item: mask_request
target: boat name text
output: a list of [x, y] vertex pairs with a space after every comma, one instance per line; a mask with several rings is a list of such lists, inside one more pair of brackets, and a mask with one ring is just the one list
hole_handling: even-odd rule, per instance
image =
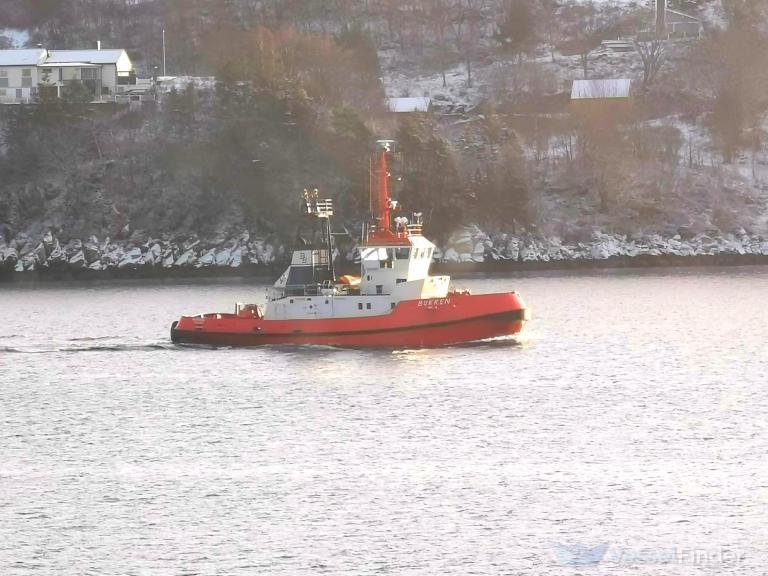
[[440, 299], [425, 299], [419, 300], [418, 305], [420, 307], [428, 307], [439, 306], [450, 305], [452, 299], [448, 298], [444, 298]]

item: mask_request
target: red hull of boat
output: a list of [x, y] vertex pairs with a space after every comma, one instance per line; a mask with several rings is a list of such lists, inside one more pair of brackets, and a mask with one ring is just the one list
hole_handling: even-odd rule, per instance
[[402, 301], [388, 314], [379, 316], [290, 320], [272, 320], [232, 314], [208, 314], [201, 316], [183, 317], [170, 329], [173, 342], [231, 346], [282, 345], [323, 345], [345, 347], [415, 348], [441, 346], [516, 334], [521, 331], [527, 318], [527, 311], [521, 298], [516, 292], [484, 295], [451, 294], [445, 298]]

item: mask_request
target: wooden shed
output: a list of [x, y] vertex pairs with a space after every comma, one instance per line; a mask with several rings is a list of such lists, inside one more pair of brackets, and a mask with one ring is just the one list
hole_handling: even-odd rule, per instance
[[597, 79], [595, 80], [574, 80], [571, 91], [571, 110], [578, 120], [599, 120], [622, 121], [632, 110], [632, 83], [630, 79]]

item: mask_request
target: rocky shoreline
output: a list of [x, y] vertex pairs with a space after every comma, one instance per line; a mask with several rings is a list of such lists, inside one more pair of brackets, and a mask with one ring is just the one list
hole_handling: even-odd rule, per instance
[[[220, 277], [271, 277], [283, 270], [290, 252], [277, 241], [251, 236], [248, 232], [205, 240], [196, 236], [153, 238], [140, 242], [134, 237], [128, 240], [69, 239], [65, 244], [49, 231], [37, 242], [27, 237], [16, 238], [9, 242], [0, 239], [0, 279], [5, 281], [30, 280]], [[724, 235], [701, 234], [685, 239], [678, 235], [668, 239], [655, 235], [632, 237], [595, 232], [587, 241], [568, 242], [556, 237], [543, 237], [534, 235], [486, 234], [475, 226], [467, 226], [454, 233], [435, 253], [434, 271], [457, 273], [628, 267], [757, 265], [768, 265], [768, 239], [743, 232]], [[341, 255], [342, 266], [354, 271], [358, 251], [354, 249]]]

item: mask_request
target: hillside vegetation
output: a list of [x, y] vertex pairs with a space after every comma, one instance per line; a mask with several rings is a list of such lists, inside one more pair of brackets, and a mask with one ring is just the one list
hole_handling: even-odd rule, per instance
[[[460, 227], [474, 223], [490, 234], [545, 237], [578, 242], [606, 233], [630, 237], [767, 236], [765, 129], [768, 94], [768, 1], [762, 0], [682, 0], [671, 4], [703, 19], [702, 38], [658, 43], [643, 36], [628, 53], [615, 53], [600, 46], [603, 39], [637, 38], [654, 16], [642, 3], [512, 0], [136, 0], [48, 0], [35, 3], [7, 0], [0, 7], [0, 28], [28, 29], [31, 43], [60, 48], [92, 46], [95, 42], [127, 48], [141, 76], [159, 72], [162, 30], [166, 31], [168, 73], [180, 78], [152, 104], [139, 109], [52, 101], [29, 105], [0, 107], [0, 234], [20, 253], [31, 251], [49, 229], [63, 244], [75, 239], [117, 239], [127, 245], [146, 245], [147, 239], [232, 238], [246, 231], [281, 244], [293, 237], [298, 195], [304, 187], [317, 187], [337, 201], [342, 221], [353, 235], [368, 206], [368, 155], [376, 138], [396, 138], [403, 156], [394, 168], [399, 196], [407, 209], [423, 210], [432, 235], [444, 242]], [[568, 99], [571, 81], [586, 78], [632, 78], [635, 96], [629, 114], [575, 115]], [[387, 112], [385, 96], [431, 96], [436, 107], [428, 114], [393, 115]]]

